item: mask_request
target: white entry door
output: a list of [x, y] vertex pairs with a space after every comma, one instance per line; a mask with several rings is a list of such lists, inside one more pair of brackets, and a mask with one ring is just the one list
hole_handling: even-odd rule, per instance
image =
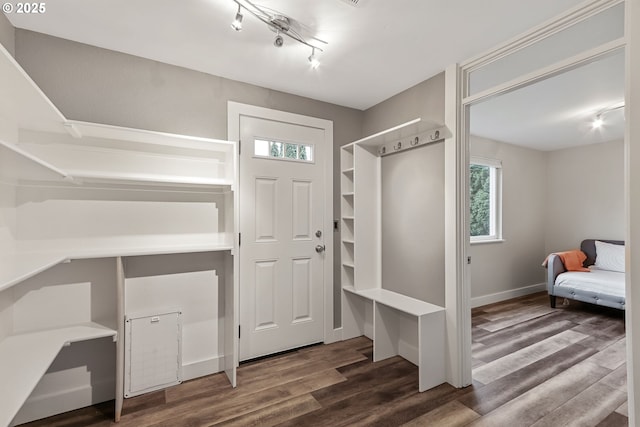
[[324, 129], [248, 116], [240, 116], [241, 153], [240, 158], [240, 334], [240, 361], [323, 341], [324, 333], [324, 234], [333, 230], [324, 230], [325, 164]]

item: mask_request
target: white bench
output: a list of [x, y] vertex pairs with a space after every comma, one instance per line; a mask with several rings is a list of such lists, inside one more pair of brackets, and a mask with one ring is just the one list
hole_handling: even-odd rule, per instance
[[[362, 290], [356, 290], [352, 287], [344, 287], [346, 299], [353, 295], [372, 302], [373, 308], [373, 362], [399, 355], [418, 366], [419, 370], [419, 392], [430, 389], [445, 382], [445, 308], [422, 301], [388, 290], [377, 288]], [[417, 323], [417, 335], [411, 344], [417, 348], [417, 354], [408, 347], [403, 346], [399, 338], [403, 333], [402, 328], [406, 318]], [[364, 312], [355, 308], [356, 313], [343, 319], [343, 323], [348, 322], [357, 322], [346, 330], [360, 330], [360, 335], [364, 334]], [[354, 309], [354, 301], [345, 301], [350, 309]], [[348, 337], [352, 332], [347, 332]]]

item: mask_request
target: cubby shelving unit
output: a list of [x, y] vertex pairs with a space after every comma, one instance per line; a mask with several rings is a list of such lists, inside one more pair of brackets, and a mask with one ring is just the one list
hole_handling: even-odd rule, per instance
[[[33, 398], [43, 380], [50, 389], [52, 383], [68, 387], [69, 397], [78, 393], [59, 371], [48, 377], [47, 371], [63, 349], [73, 343], [85, 342], [92, 347], [105, 338], [112, 338], [116, 371], [111, 381], [116, 385], [101, 398], [116, 400], [115, 419], [119, 419], [123, 401], [124, 355], [123, 346], [127, 273], [127, 261], [157, 256], [158, 276], [167, 275], [167, 260], [187, 254], [211, 254], [209, 269], [215, 271], [224, 300], [218, 306], [221, 313], [211, 313], [214, 319], [220, 318], [217, 342], [223, 343], [220, 365], [234, 387], [237, 361], [237, 240], [236, 225], [237, 143], [227, 141], [67, 120], [0, 43], [0, 86], [4, 95], [0, 98], [0, 307], [0, 375], [4, 385], [0, 390], [0, 427], [33, 420], [35, 415], [20, 413], [23, 407], [35, 408], [36, 418], [56, 414], [57, 401], [50, 403], [45, 392]], [[81, 397], [82, 405], [96, 403], [90, 393]], [[93, 301], [96, 290], [107, 300], [102, 305]], [[210, 364], [196, 372], [199, 376], [212, 373]], [[63, 410], [76, 409], [67, 402]]]
[[419, 390], [423, 391], [444, 383], [444, 308], [385, 289], [382, 279], [381, 232], [381, 157], [443, 140], [448, 134], [447, 129], [416, 119], [343, 146], [341, 150], [341, 164], [342, 286], [343, 340], [366, 334], [374, 343], [374, 361], [382, 360], [399, 354], [419, 367]]

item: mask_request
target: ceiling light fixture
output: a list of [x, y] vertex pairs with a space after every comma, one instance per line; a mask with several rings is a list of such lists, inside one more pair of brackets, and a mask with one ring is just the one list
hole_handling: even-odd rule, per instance
[[231, 28], [232, 28], [236, 31], [241, 31], [242, 29], [242, 24], [243, 16], [241, 12], [241, 7], [238, 3], [238, 9], [233, 22], [232, 21]]
[[313, 36], [306, 37], [302, 35], [303, 30], [307, 30], [303, 25], [291, 18], [271, 9], [257, 5], [248, 0], [232, 0], [238, 5], [238, 9], [235, 19], [231, 25], [234, 30], [241, 31], [242, 27], [242, 9], [244, 9], [252, 15], [267, 25], [269, 29], [275, 32], [276, 36], [273, 43], [276, 47], [281, 48], [284, 44], [284, 36], [296, 41], [312, 49], [311, 54], [308, 58], [313, 69], [317, 68], [320, 63], [316, 51], [324, 52], [322, 48], [317, 45], [322, 44], [327, 45], [327, 42], [319, 39]]
[[592, 123], [592, 129], [597, 129], [601, 128], [604, 124], [604, 122], [603, 115], [608, 113], [614, 111], [624, 108], [625, 106], [624, 102], [617, 104], [603, 109], [598, 112], [593, 122]]
[[312, 68], [315, 69], [320, 65], [320, 62], [315, 52], [315, 47], [312, 48], [312, 53], [308, 58]]

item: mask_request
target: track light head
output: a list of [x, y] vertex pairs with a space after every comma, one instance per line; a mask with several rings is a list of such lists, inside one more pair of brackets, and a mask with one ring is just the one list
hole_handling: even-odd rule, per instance
[[310, 63], [312, 68], [315, 69], [320, 65], [320, 62], [315, 52], [315, 48], [312, 48], [312, 52], [308, 59]]
[[603, 123], [604, 123], [602, 118], [600, 114], [598, 114], [592, 124], [592, 128], [594, 129], [598, 129], [602, 127]]
[[279, 34], [277, 34], [274, 40], [274, 46], [279, 48], [283, 46], [284, 42], [284, 41], [283, 37]]
[[232, 28], [236, 31], [241, 31], [242, 29], [242, 24], [243, 16], [241, 12], [241, 7], [242, 6], [238, 5], [238, 10], [235, 16], [235, 18], [231, 25]]

